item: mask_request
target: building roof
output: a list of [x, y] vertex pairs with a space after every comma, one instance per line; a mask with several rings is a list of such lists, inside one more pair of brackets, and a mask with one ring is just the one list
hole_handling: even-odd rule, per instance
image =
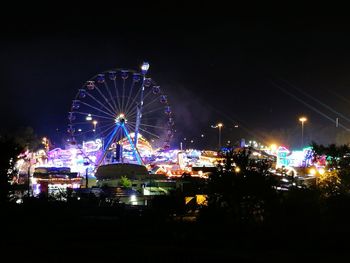
[[97, 179], [117, 179], [123, 177], [121, 176], [125, 176], [130, 179], [137, 179], [142, 176], [145, 176], [149, 174], [146, 167], [142, 165], [127, 163], [117, 163], [119, 164], [114, 164], [102, 165], [98, 168], [95, 175]]

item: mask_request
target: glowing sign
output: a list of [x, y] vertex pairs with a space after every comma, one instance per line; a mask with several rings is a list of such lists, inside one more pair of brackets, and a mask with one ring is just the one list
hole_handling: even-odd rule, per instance
[[98, 150], [102, 149], [102, 143], [101, 139], [96, 139], [95, 141], [91, 141], [83, 142], [83, 146], [82, 147], [84, 152], [87, 152], [85, 153], [100, 151]]

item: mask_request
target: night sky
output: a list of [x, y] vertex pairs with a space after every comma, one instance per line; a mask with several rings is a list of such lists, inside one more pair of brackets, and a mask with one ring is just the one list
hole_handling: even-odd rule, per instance
[[[97, 73], [116, 67], [136, 69], [144, 59], [151, 64], [149, 75], [158, 82], [168, 95], [176, 117], [177, 134], [175, 144], [184, 138], [193, 139], [195, 144], [201, 147], [214, 147], [217, 141], [217, 131], [209, 127], [220, 121], [224, 122], [223, 134], [224, 140], [255, 139], [268, 143], [276, 141], [298, 148], [300, 141], [300, 130], [299, 115], [306, 115], [309, 120], [305, 125], [306, 141], [316, 140], [322, 143], [347, 142], [350, 113], [349, 103], [350, 99], [350, 22], [346, 15], [336, 10], [310, 8], [303, 10], [298, 7], [280, 7], [277, 11], [266, 6], [230, 7], [218, 4], [214, 6], [191, 5], [181, 2], [171, 5], [126, 3], [113, 6], [105, 4], [75, 7], [46, 6], [43, 11], [33, 8], [29, 13], [24, 6], [21, 10], [5, 12], [0, 21], [1, 27], [0, 57], [1, 61], [1, 88], [0, 109], [2, 128], [9, 129], [30, 126], [40, 135], [48, 135], [59, 143], [58, 138], [66, 134], [67, 116], [72, 100], [83, 83]], [[201, 133], [206, 135], [206, 142], [199, 142]], [[341, 127], [336, 128], [334, 121], [338, 116]], [[239, 128], [234, 128], [234, 124], [239, 124]]]

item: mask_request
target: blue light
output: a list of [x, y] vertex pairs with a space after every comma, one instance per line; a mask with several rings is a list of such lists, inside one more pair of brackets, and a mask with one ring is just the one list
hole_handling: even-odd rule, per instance
[[132, 140], [127, 130], [123, 124], [122, 127], [129, 142], [135, 157], [140, 165], [142, 165], [142, 161], [139, 154], [138, 155], [137, 149], [136, 149]]
[[108, 148], [110, 145], [115, 136], [115, 135], [118, 130], [120, 126], [121, 125], [117, 124], [113, 132], [109, 138], [109, 140], [107, 144], [105, 144], [105, 146], [104, 151], [108, 150]]

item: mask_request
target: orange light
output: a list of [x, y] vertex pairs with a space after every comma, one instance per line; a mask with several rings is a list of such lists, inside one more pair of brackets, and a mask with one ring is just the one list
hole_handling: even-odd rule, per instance
[[300, 123], [301, 121], [302, 123], [307, 121], [307, 118], [303, 116], [304, 117], [300, 117], [299, 119]]

